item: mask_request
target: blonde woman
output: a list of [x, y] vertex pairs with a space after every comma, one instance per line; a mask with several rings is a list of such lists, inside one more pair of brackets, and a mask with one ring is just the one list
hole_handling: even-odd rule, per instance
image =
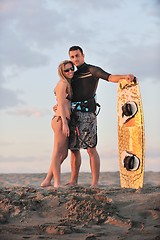
[[41, 184], [42, 187], [46, 187], [51, 185], [51, 181], [54, 176], [54, 187], [58, 188], [61, 184], [60, 177], [60, 166], [65, 159], [68, 155], [68, 138], [70, 134], [69, 125], [71, 110], [72, 89], [71, 88], [71, 80], [74, 74], [74, 66], [72, 62], [68, 60], [65, 60], [59, 65], [58, 70], [58, 74], [60, 78], [59, 82], [58, 83], [55, 88], [54, 92], [56, 96], [57, 104], [57, 108], [54, 116], [51, 122], [51, 125], [54, 132], [54, 144], [51, 162], [51, 164], [48, 172], [47, 175]]

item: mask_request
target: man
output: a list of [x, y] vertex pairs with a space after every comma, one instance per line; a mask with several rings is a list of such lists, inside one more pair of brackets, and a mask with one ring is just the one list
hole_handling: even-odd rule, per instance
[[88, 154], [89, 154], [91, 171], [92, 173], [92, 182], [91, 186], [95, 188], [98, 184], [100, 168], [100, 160], [99, 155], [96, 149], [97, 141], [97, 121], [95, 111], [96, 113], [96, 104], [95, 97], [98, 84], [99, 78], [103, 79], [109, 82], [117, 83], [120, 79], [126, 79], [131, 82], [134, 78], [134, 75], [131, 74], [127, 75], [113, 75], [104, 71], [104, 70], [98, 67], [91, 65], [85, 63], [84, 59], [85, 57], [82, 48], [78, 46], [72, 46], [69, 50], [70, 59], [77, 68], [77, 70], [74, 75], [71, 85], [72, 85], [73, 94], [72, 105], [72, 109], [73, 113], [71, 118], [70, 133], [69, 147], [71, 151], [71, 178], [69, 184], [73, 185], [77, 184], [78, 180], [78, 176], [81, 163], [80, 147], [81, 148], [87, 149]]

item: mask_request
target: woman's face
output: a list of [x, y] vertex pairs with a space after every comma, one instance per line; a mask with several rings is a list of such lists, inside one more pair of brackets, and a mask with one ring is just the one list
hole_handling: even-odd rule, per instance
[[74, 73], [74, 69], [71, 63], [67, 63], [66, 65], [65, 63], [64, 69], [64, 73], [65, 77], [71, 79], [73, 77]]

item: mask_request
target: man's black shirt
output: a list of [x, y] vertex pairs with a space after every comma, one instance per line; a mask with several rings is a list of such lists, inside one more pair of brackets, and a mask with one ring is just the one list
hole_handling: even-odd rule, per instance
[[99, 80], [99, 78], [103, 79], [108, 81], [108, 77], [112, 74], [106, 72], [102, 69], [99, 67], [84, 63], [79, 67], [75, 73], [71, 83], [72, 88], [73, 92], [73, 98], [72, 100], [73, 102], [82, 101], [92, 98], [96, 93], [97, 88]]

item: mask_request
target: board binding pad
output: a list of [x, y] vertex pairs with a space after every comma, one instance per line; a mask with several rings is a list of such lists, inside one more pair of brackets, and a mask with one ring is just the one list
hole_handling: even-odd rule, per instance
[[118, 84], [118, 149], [119, 155], [120, 177], [120, 183], [122, 188], [132, 188], [137, 189], [143, 187], [144, 171], [144, 119], [143, 115], [142, 102], [140, 94], [139, 86], [137, 78], [133, 78], [135, 79], [129, 83], [126, 79], [121, 80]]

